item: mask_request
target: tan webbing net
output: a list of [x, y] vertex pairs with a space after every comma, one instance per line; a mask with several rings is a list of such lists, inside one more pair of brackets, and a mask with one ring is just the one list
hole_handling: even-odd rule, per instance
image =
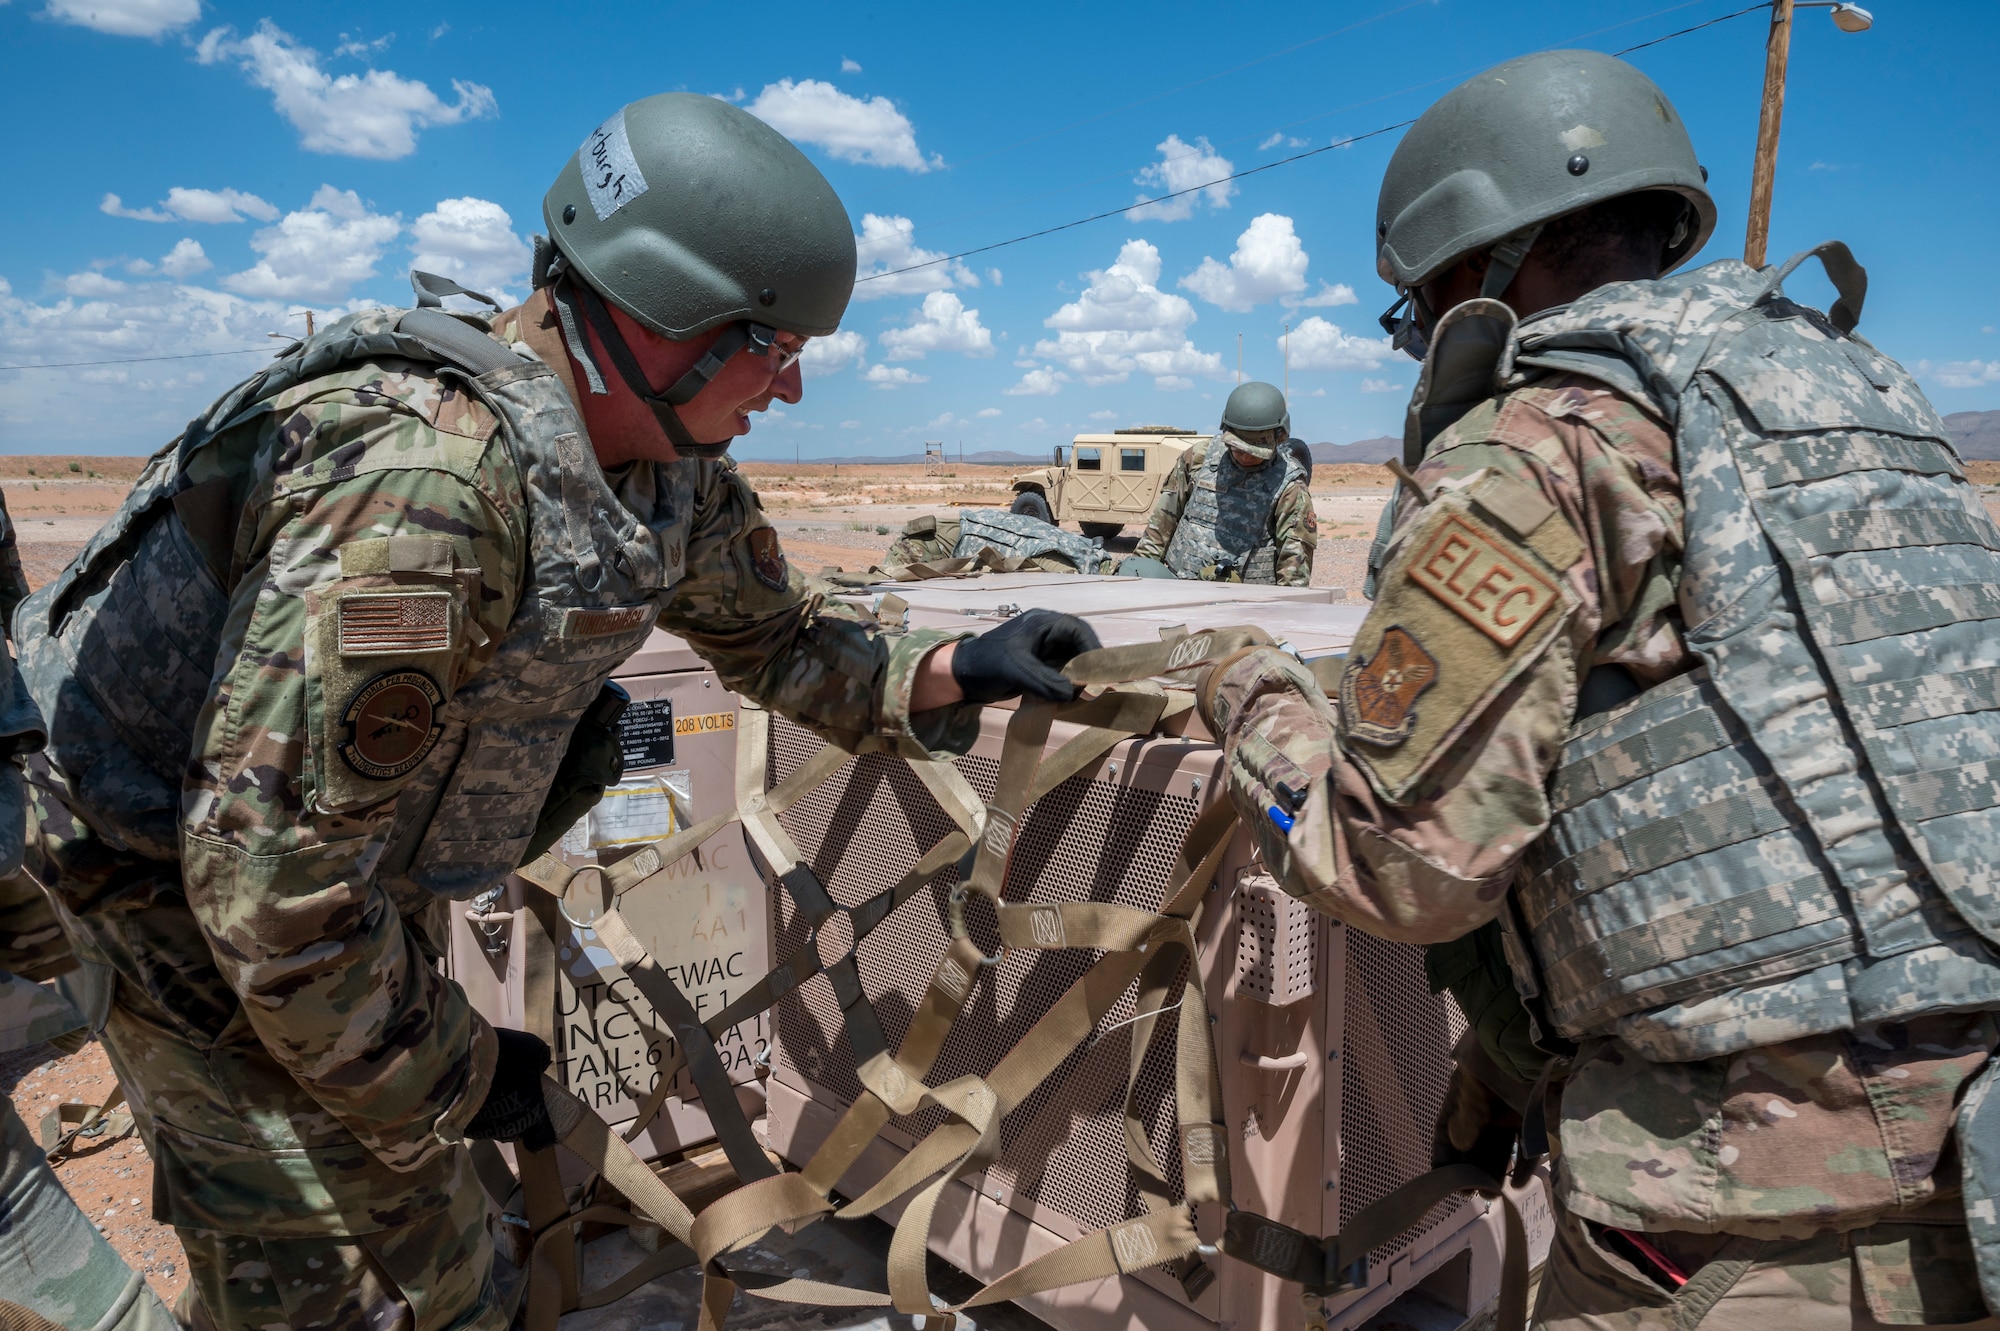
[[[770, 714], [746, 705], [737, 732], [735, 810], [707, 819], [608, 867], [578, 871], [548, 855], [521, 871], [529, 886], [525, 1009], [553, 1043], [555, 939], [565, 935], [564, 895], [597, 890], [602, 911], [589, 924], [650, 1010], [632, 1015], [673, 1035], [653, 1086], [622, 1136], [551, 1078], [544, 1088], [560, 1141], [595, 1172], [584, 1186], [566, 1195], [551, 1152], [520, 1152], [519, 1196], [529, 1233], [526, 1327], [551, 1331], [563, 1311], [603, 1305], [693, 1259], [704, 1268], [701, 1331], [719, 1331], [738, 1286], [764, 1298], [827, 1306], [891, 1308], [947, 1331], [957, 1311], [1147, 1268], [1167, 1267], [1193, 1299], [1214, 1279], [1210, 1263], [1226, 1256], [1303, 1285], [1309, 1300], [1359, 1284], [1369, 1250], [1394, 1239], [1450, 1193], [1469, 1190], [1503, 1198], [1507, 1246], [1499, 1326], [1525, 1325], [1526, 1247], [1520, 1217], [1495, 1180], [1468, 1165], [1431, 1171], [1363, 1210], [1335, 1237], [1314, 1237], [1237, 1208], [1230, 1199], [1229, 1140], [1195, 940], [1204, 896], [1237, 826], [1232, 804], [1219, 794], [1188, 828], [1159, 911], [1102, 902], [1015, 903], [1004, 898], [1017, 832], [1026, 808], [1130, 739], [1151, 734], [1193, 705], [1193, 674], [1265, 637], [1240, 628], [1091, 651], [1066, 670], [1086, 692], [1070, 705], [1023, 700], [1008, 725], [994, 801], [986, 805], [949, 760], [909, 764], [955, 825], [891, 887], [852, 907], [835, 903], [779, 819], [852, 757], [828, 744], [769, 790]], [[1127, 1153], [1144, 1214], [1103, 1227], [1014, 1268], [955, 1306], [932, 1299], [924, 1262], [936, 1209], [947, 1188], [998, 1159], [1005, 1118], [1047, 1081], [1126, 995], [1136, 991], [1123, 1110]], [[808, 930], [805, 944], [706, 1022], [621, 917], [618, 899], [650, 886], [732, 820], [738, 821]], [[752, 1133], [715, 1042], [821, 973], [834, 992], [862, 1090], [800, 1172], [778, 1172]], [[988, 1073], [929, 1081], [952, 1024], [978, 989], [988, 960], [969, 936], [965, 906], [976, 895], [991, 906], [1004, 950], [1090, 950], [1101, 954]], [[883, 1292], [731, 1272], [728, 1256], [778, 1226], [870, 1215], [901, 1200]], [[858, 945], [894, 911], [954, 863], [962, 868], [945, 910], [949, 942], [898, 1045], [891, 1050], [858, 971]], [[684, 1067], [743, 1186], [694, 1215], [630, 1147], [653, 1120]], [[1178, 1197], [1135, 1103], [1139, 1074], [1161, 1017], [1175, 1008], [1174, 1110], [1180, 1148]], [[645, 1219], [676, 1239], [605, 1288], [579, 1287], [575, 1236], [582, 1223], [635, 1223]], [[945, 1119], [872, 1186], [842, 1205], [833, 1190], [892, 1119], [931, 1107]], [[512, 1176], [491, 1146], [475, 1153], [481, 1179], [503, 1204], [513, 1199]], [[1194, 1208], [1207, 1202], [1228, 1207], [1225, 1233], [1211, 1246], [1196, 1233]], [[847, 948], [831, 960], [820, 954], [823, 926], [845, 913]], [[630, 1206], [597, 1202], [600, 1178]], [[1080, 728], [1051, 750], [1056, 721]]]

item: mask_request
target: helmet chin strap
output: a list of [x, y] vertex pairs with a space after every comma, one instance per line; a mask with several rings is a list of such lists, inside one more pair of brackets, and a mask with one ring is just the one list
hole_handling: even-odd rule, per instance
[[728, 326], [697, 363], [662, 394], [653, 394], [648, 380], [600, 296], [586, 284], [572, 279], [554, 281], [552, 293], [570, 353], [585, 370], [592, 394], [601, 395], [608, 392], [578, 327], [575, 308], [578, 304], [628, 390], [649, 407], [675, 452], [683, 457], [712, 460], [724, 456], [733, 440], [705, 444], [694, 439], [675, 410], [700, 394], [728, 360], [747, 345], [754, 354], [768, 354], [775, 331], [763, 325], [741, 322]]

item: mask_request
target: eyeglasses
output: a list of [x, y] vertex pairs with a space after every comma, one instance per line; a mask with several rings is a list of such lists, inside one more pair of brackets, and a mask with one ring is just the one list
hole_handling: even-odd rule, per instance
[[1379, 317], [1378, 323], [1391, 338], [1392, 349], [1403, 351], [1413, 359], [1422, 362], [1428, 353], [1427, 335], [1417, 320], [1417, 307], [1414, 291], [1402, 290], [1398, 300]]
[[772, 371], [773, 378], [781, 375], [799, 360], [811, 339], [801, 337], [797, 344], [789, 347], [776, 343], [778, 332], [768, 326], [752, 323], [749, 327], [749, 339], [745, 348], [753, 355], [776, 358]]

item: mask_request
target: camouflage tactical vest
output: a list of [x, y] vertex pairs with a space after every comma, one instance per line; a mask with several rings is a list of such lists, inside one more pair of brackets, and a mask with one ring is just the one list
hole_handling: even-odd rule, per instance
[[1069, 560], [1080, 574], [1095, 573], [1105, 557], [1101, 543], [1029, 516], [998, 509], [967, 509], [959, 514], [960, 534], [953, 554], [958, 557], [975, 557], [982, 548], [992, 548], [1004, 556], [1026, 560], [1054, 554]]
[[1242, 582], [1272, 584], [1276, 582], [1276, 549], [1271, 518], [1277, 499], [1288, 485], [1310, 480], [1291, 448], [1280, 447], [1272, 460], [1255, 469], [1242, 468], [1233, 460], [1222, 436], [1207, 444], [1201, 465], [1190, 474], [1191, 489], [1163, 559], [1179, 578], [1201, 578], [1211, 569], [1239, 576]]
[[[20, 665], [50, 724], [49, 756], [65, 785], [64, 798], [112, 849], [167, 862], [178, 860], [182, 778], [197, 720], [208, 697], [231, 598], [187, 535], [179, 509], [188, 503], [187, 463], [226, 429], [243, 423], [284, 390], [356, 361], [389, 357], [438, 365], [496, 413], [528, 501], [529, 581], [492, 660], [443, 704], [439, 740], [401, 788], [395, 823], [376, 867], [376, 878], [406, 910], [437, 896], [466, 899], [517, 867], [575, 723], [614, 668], [644, 642], [656, 613], [655, 595], [682, 574], [692, 494], [671, 494], [650, 528], [620, 502], [599, 467], [555, 372], [436, 310], [369, 310], [334, 324], [228, 394], [148, 465], [125, 504], [63, 575], [24, 604], [20, 617]], [[352, 461], [295, 472], [270, 502], [283, 503], [351, 478]], [[438, 460], [397, 455], [377, 466], [438, 466]]]
[[1852, 334], [1865, 279], [1842, 245], [1818, 250], [1845, 296], [1829, 317], [1783, 298], [1778, 284], [1804, 256], [1772, 275], [1729, 260], [1661, 281], [1613, 285], [1520, 326], [1500, 363], [1509, 388], [1545, 373], [1584, 373], [1654, 406], [1673, 429], [1688, 508], [1680, 602], [1701, 667], [1575, 726], [1551, 783], [1553, 829], [1533, 849], [1515, 894], [1514, 945], [1526, 945], [1548, 1014], [1566, 1035], [1616, 1034], [1656, 1060], [1689, 1060], [1929, 1012], [2000, 1006], [2000, 536], [1927, 402], [1905, 371]]

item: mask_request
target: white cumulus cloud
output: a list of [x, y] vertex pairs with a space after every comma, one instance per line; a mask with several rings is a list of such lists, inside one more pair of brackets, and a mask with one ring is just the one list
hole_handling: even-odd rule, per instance
[[826, 81], [784, 79], [764, 87], [746, 109], [791, 139], [820, 146], [837, 159], [860, 164], [900, 168], [922, 173], [943, 165], [942, 158], [935, 155], [927, 159], [918, 147], [912, 122], [886, 97], [864, 99], [849, 95]]
[[159, 270], [168, 277], [180, 281], [213, 267], [201, 245], [191, 238], [183, 238], [158, 263]]
[[1244, 312], [1259, 304], [1305, 290], [1308, 256], [1295, 232], [1291, 217], [1268, 212], [1253, 219], [1239, 239], [1227, 265], [1209, 257], [1177, 284], [1225, 310]]
[[220, 191], [174, 186], [158, 206], [134, 209], [124, 206], [119, 195], [107, 192], [100, 204], [100, 211], [113, 216], [156, 223], [179, 221], [209, 224], [239, 223], [251, 218], [269, 222], [280, 216], [277, 208], [256, 195], [229, 188]]
[[[58, 280], [56, 298], [40, 301], [20, 297], [0, 278], [0, 363], [22, 365], [85, 361], [122, 362], [74, 369], [0, 373], [0, 430], [53, 452], [145, 452], [160, 447], [223, 388], [266, 363], [277, 346], [266, 333], [302, 329], [302, 323], [284, 303], [248, 300], [225, 292], [173, 282], [114, 283], [95, 273]], [[244, 353], [200, 359], [144, 360], [210, 352]], [[346, 312], [320, 308], [322, 321]]]
[[376, 275], [375, 265], [385, 247], [403, 230], [399, 217], [372, 214], [354, 192], [321, 185], [305, 209], [286, 214], [277, 225], [256, 232], [250, 246], [262, 256], [253, 267], [221, 279], [223, 287], [250, 297], [302, 300], [340, 298], [353, 285]]
[[1118, 418], [1118, 413], [1111, 410], [1103, 410], [1090, 413], [1089, 418], [1093, 420], [1108, 421], [1114, 420]]
[[994, 354], [991, 332], [981, 324], [977, 309], [967, 309], [956, 294], [946, 291], [928, 293], [919, 309], [911, 312], [908, 326], [887, 330], [878, 338], [891, 360], [920, 359], [932, 351], [955, 351], [973, 357], [988, 357]]
[[518, 301], [515, 288], [524, 290], [533, 253], [528, 242], [512, 231], [511, 217], [500, 204], [471, 196], [441, 200], [432, 211], [419, 216], [412, 226], [415, 268], [447, 277], [471, 289], [493, 296], [505, 307]]
[[112, 35], [153, 38], [195, 21], [201, 12], [198, 0], [49, 0], [44, 12], [50, 18]]
[[1281, 303], [1291, 308], [1306, 307], [1331, 307], [1358, 304], [1358, 297], [1353, 288], [1345, 283], [1329, 284], [1322, 280], [1319, 290], [1309, 297], [1284, 299]]
[[862, 361], [868, 342], [864, 334], [851, 330], [839, 330], [832, 334], [810, 339], [800, 359], [803, 373], [808, 377], [818, 377], [837, 372]]
[[[1143, 169], [1135, 179], [1151, 191], [1137, 196], [1140, 203], [1147, 205], [1130, 211], [1131, 217], [1164, 221], [1184, 220], [1192, 215], [1197, 204], [1205, 200], [1212, 209], [1226, 208], [1239, 187], [1225, 178], [1233, 173], [1233, 164], [1216, 152], [1205, 136], [1198, 136], [1192, 145], [1173, 134], [1156, 146], [1162, 160]], [[1165, 194], [1180, 194], [1157, 203], [1146, 202]]]
[[2000, 382], [2000, 360], [1984, 360], [1974, 359], [1947, 363], [1933, 367], [1925, 363], [1919, 365], [1920, 372], [1928, 371], [1929, 376], [1942, 387], [1954, 389], [1976, 388]]
[[1125, 242], [1112, 266], [1086, 274], [1089, 284], [1078, 300], [1064, 305], [1044, 321], [1057, 337], [1037, 341], [1033, 352], [1041, 358], [1059, 363], [1091, 387], [1124, 381], [1135, 371], [1153, 376], [1158, 387], [1174, 386], [1159, 381], [1197, 376], [1224, 378], [1221, 356], [1197, 350], [1185, 332], [1198, 316], [1186, 298], [1161, 291], [1157, 285], [1162, 265], [1158, 249], [1142, 238]]
[[858, 281], [852, 297], [857, 300], [872, 300], [898, 295], [915, 295], [959, 286], [978, 287], [980, 278], [959, 261], [943, 262], [946, 252], [926, 250], [913, 242], [914, 224], [908, 217], [868, 213], [863, 215], [861, 232], [856, 240]]
[[1045, 367], [1036, 367], [1027, 370], [1017, 384], [1001, 391], [1007, 396], [1050, 396], [1061, 392], [1061, 385], [1070, 381], [1070, 376], [1060, 371]]
[[918, 374], [903, 366], [890, 366], [879, 363], [868, 367], [863, 377], [864, 381], [881, 389], [892, 390], [903, 386], [928, 382], [929, 376]]
[[1361, 391], [1365, 393], [1390, 393], [1403, 391], [1405, 386], [1394, 381], [1385, 379], [1364, 377], [1360, 384]]
[[859, 62], [847, 57], [843, 57], [840, 66], [842, 73], [861, 73], [863, 68]]
[[1387, 337], [1370, 337], [1346, 334], [1339, 326], [1314, 315], [1291, 330], [1289, 352], [1291, 368], [1301, 370], [1374, 370], [1397, 355]]
[[991, 407], [980, 409], [976, 414], [977, 419], [994, 419], [999, 417], [1004, 414], [1001, 409]]
[[301, 44], [266, 18], [250, 35], [239, 39], [229, 27], [213, 30], [200, 41], [195, 55], [200, 63], [235, 60], [253, 83], [271, 93], [276, 110], [299, 131], [303, 148], [317, 152], [387, 160], [403, 158], [415, 151], [418, 129], [497, 115], [497, 103], [491, 90], [479, 84], [453, 79], [456, 102], [446, 104], [427, 84], [380, 69], [334, 77], [322, 70], [318, 51]]

